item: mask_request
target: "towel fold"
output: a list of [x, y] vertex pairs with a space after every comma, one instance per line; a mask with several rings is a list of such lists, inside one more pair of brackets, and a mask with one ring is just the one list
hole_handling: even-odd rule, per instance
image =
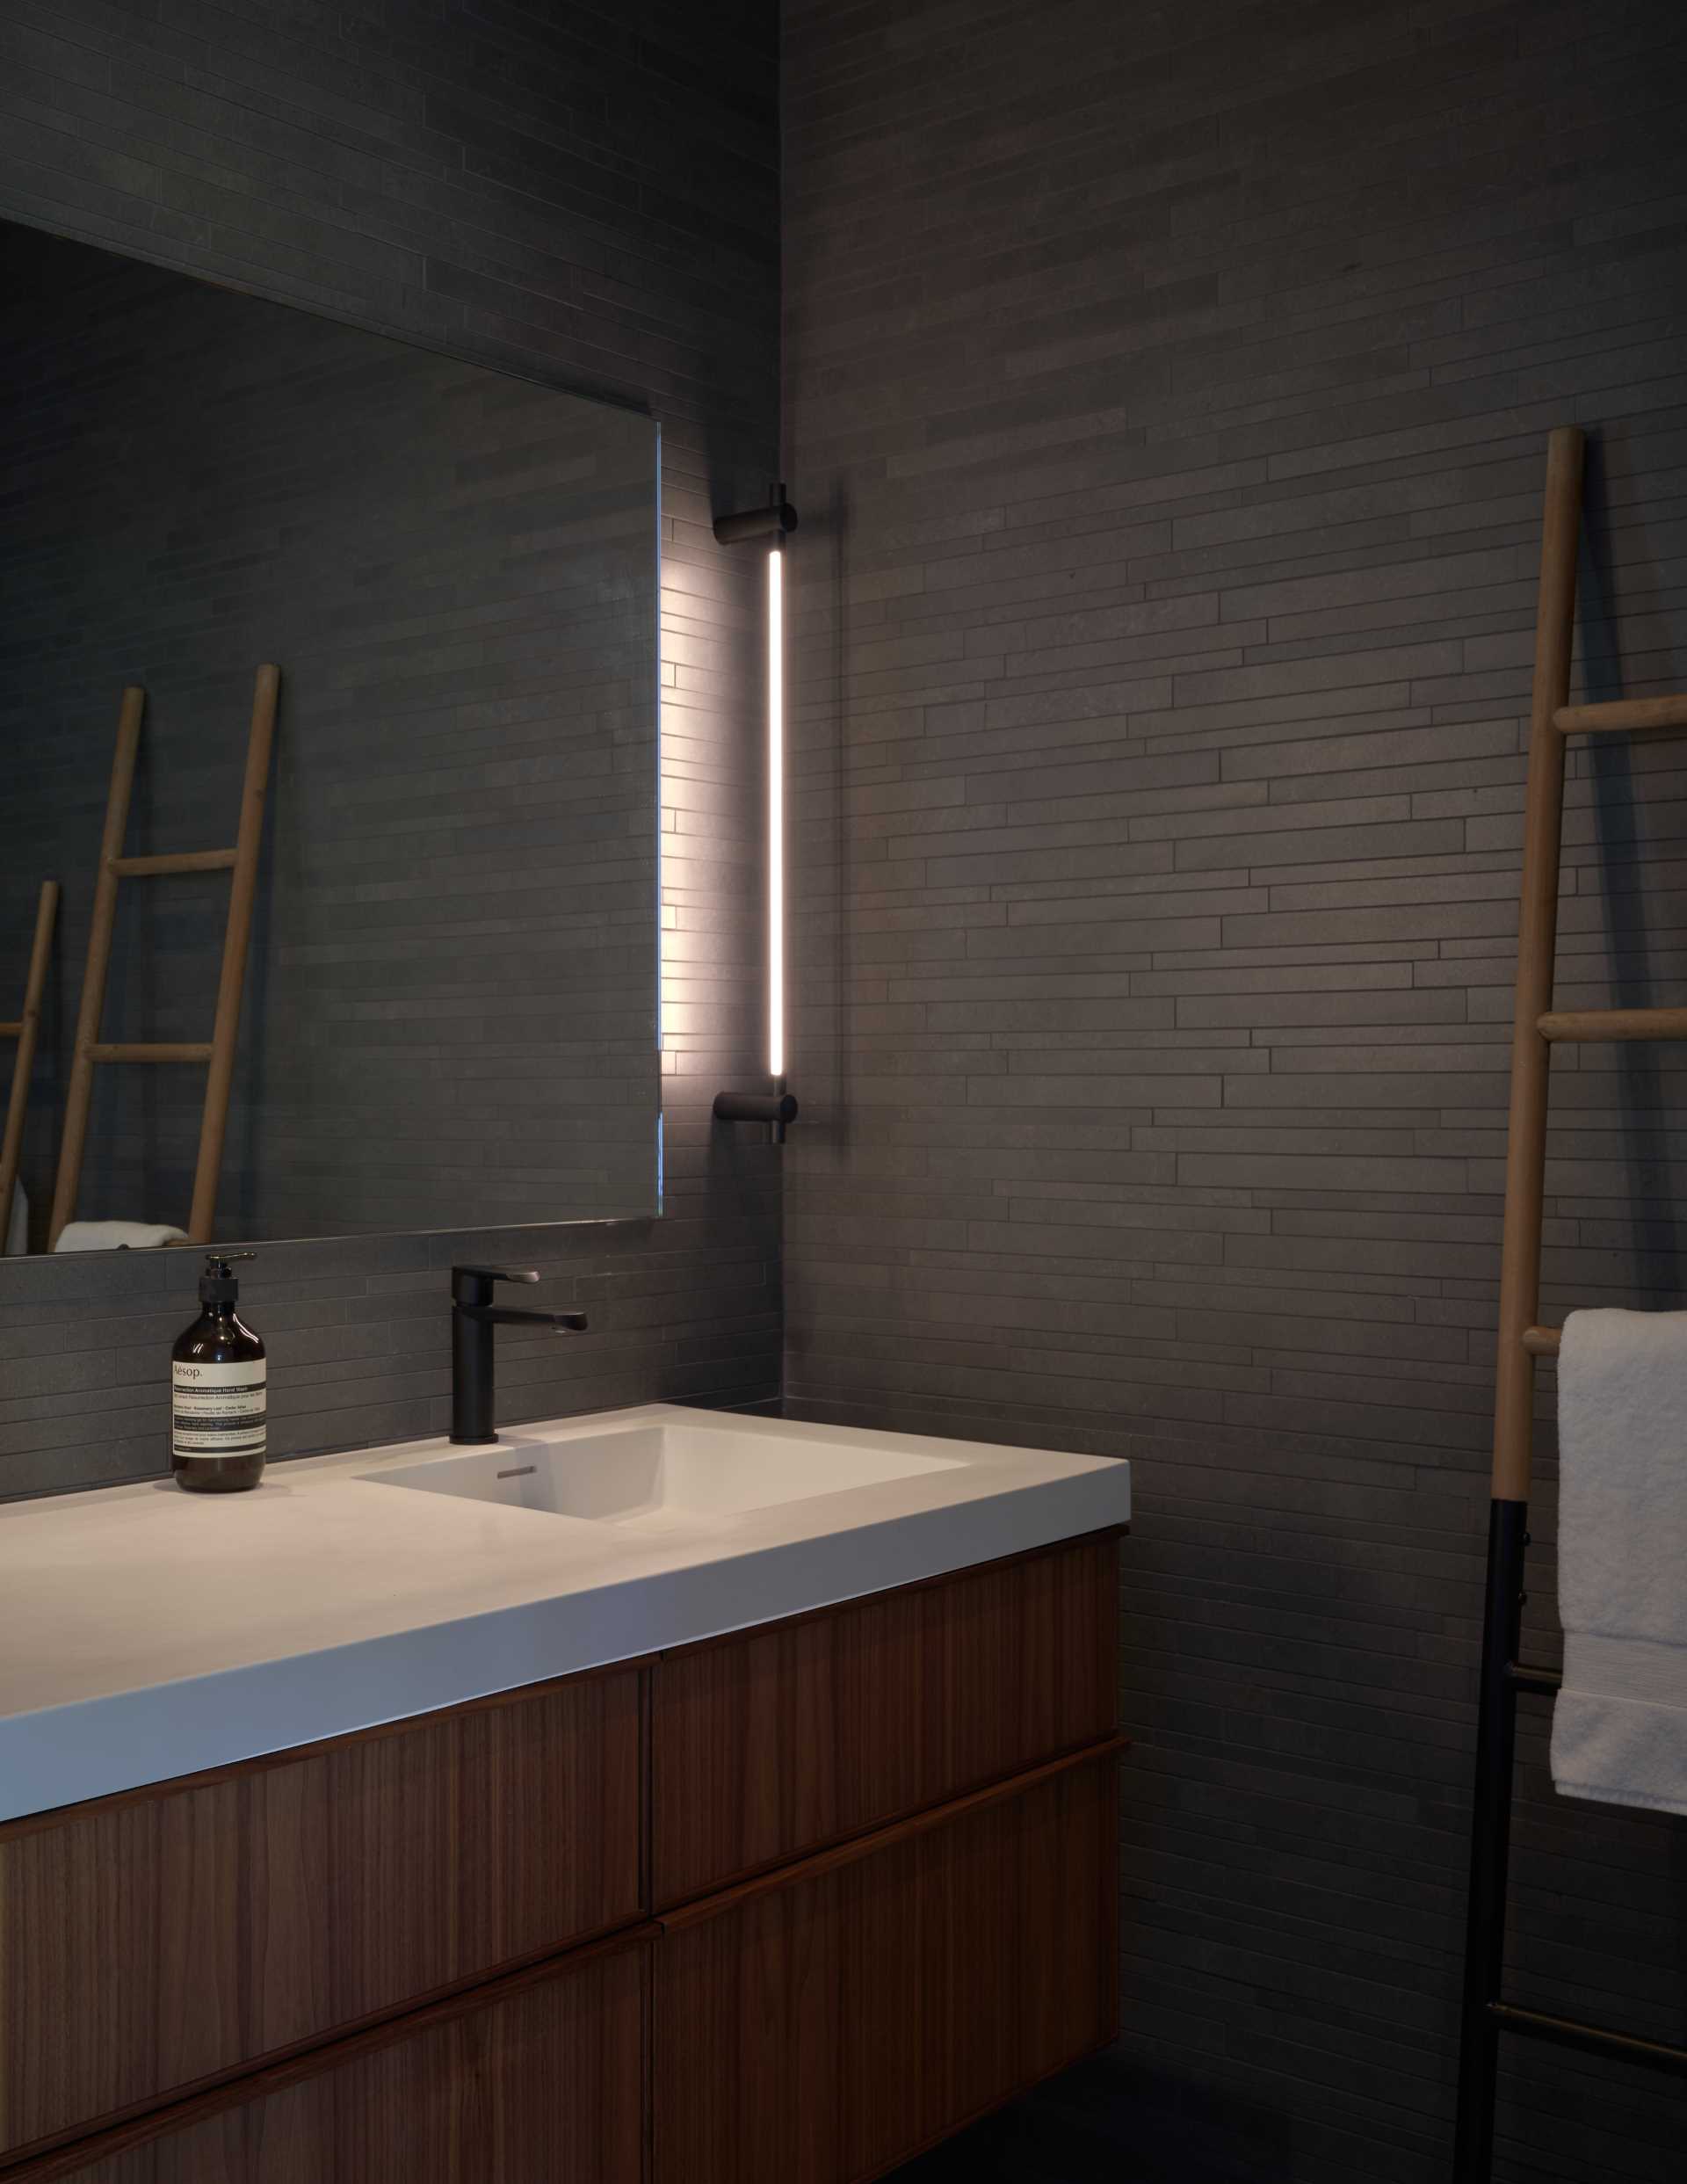
[[118, 1221], [67, 1223], [53, 1249], [59, 1253], [119, 1249], [156, 1248], [175, 1242], [186, 1241], [185, 1231], [170, 1225]]
[[1687, 1314], [1596, 1310], [1572, 1313], [1565, 1324], [1559, 1363], [1561, 1489], [1559, 1535], [1560, 1610], [1565, 1636], [1564, 1680], [1553, 1716], [1551, 1755], [1555, 1786], [1562, 1795], [1687, 1814]]

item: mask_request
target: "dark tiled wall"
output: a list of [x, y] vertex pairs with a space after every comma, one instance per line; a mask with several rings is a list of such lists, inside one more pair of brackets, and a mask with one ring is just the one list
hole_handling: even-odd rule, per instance
[[[803, 1000], [787, 1188], [788, 1400], [801, 1414], [1109, 1451], [1135, 1461], [1140, 1523], [1126, 1552], [1125, 2037], [1113, 2060], [968, 2152], [964, 2173], [1436, 2184], [1446, 2175], [1480, 1593], [1527, 681], [1546, 432], [1574, 419], [1595, 433], [1581, 678], [1601, 693], [1687, 686], [1687, 178], [1676, 140], [1682, 10], [1647, 0], [1008, 3], [793, 0], [787, 13], [786, 460], [805, 520], [795, 560]], [[1556, 1802], [1543, 1775], [1545, 1711], [1528, 1701], [1513, 1965], [1520, 1997], [1682, 2038], [1687, 1904], [1681, 1823]], [[1557, 1066], [1546, 1264], [1551, 1301], [1680, 1302], [1681, 1051], [1587, 1048]], [[1573, 762], [1560, 993], [1571, 1005], [1685, 992], [1683, 744], [1663, 740]], [[1538, 2051], [1510, 2057], [1500, 2174], [1513, 2180], [1677, 2178], [1687, 2113], [1666, 2080]], [[1531, 1646], [1551, 1651], [1553, 1469], [1543, 1430]]]
[[[99, 0], [0, 0], [0, 214], [572, 388], [647, 403], [662, 421], [666, 1217], [658, 1221], [271, 1249], [244, 1293], [274, 1357], [272, 1446], [287, 1453], [441, 1429], [447, 1381], [444, 1268], [464, 1252], [532, 1260], [547, 1273], [541, 1300], [592, 1306], [588, 1337], [503, 1340], [504, 1414], [523, 1418], [671, 1396], [721, 1404], [771, 1401], [778, 1389], [778, 1165], [750, 1132], [711, 1129], [713, 1092], [754, 1070], [757, 1049], [759, 591], [755, 567], [713, 545], [710, 511], [760, 497], [776, 465], [778, 239], [777, 25], [767, 0], [699, 11], [668, 0], [564, 10], [424, 0], [408, 5], [101, 4]], [[0, 1493], [27, 1493], [157, 1470], [163, 1461], [163, 1368], [170, 1339], [192, 1311], [192, 1269], [175, 1256], [0, 1267]]]
[[[126, 847], [136, 855], [208, 848], [235, 836], [257, 664], [279, 662], [282, 689], [214, 1237], [228, 1243], [651, 1213], [657, 1207], [657, 430], [648, 417], [0, 221], [0, 472], [8, 479], [0, 573], [0, 995], [23, 991], [40, 878], [62, 884], [53, 976], [21, 1168], [37, 1250], [45, 1248], [95, 891], [119, 692], [133, 683], [147, 693]], [[120, 887], [101, 1036], [143, 1044], [206, 1038], [220, 978], [229, 879], [219, 873]], [[82, 1217], [186, 1222], [206, 1086], [203, 1067], [98, 1070], [76, 1212]]]

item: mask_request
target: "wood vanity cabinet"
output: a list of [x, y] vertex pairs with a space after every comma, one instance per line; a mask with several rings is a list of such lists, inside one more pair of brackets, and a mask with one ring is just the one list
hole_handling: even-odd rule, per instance
[[1111, 1756], [1067, 1764], [1009, 1795], [988, 1794], [940, 1821], [889, 1829], [673, 1916], [655, 1955], [653, 2184], [854, 2184], [874, 2176], [1112, 2036], [1117, 1969], [1115, 1761]]
[[0, 1825], [0, 2153], [149, 2105], [638, 1919], [642, 1907], [641, 1852], [642, 1673], [634, 1667], [543, 1687], [322, 1745]]
[[312, 1747], [0, 1826], [0, 2184], [859, 2184], [1112, 2036], [1116, 1979], [1117, 1535], [1107, 1533], [702, 1644]]
[[255, 2083], [199, 2101], [191, 2117], [164, 2134], [141, 2137], [58, 2172], [64, 2184], [641, 2184], [644, 2158], [643, 2093], [648, 1944], [548, 1963], [540, 1975], [527, 1974], [330, 2049], [324, 2057], [260, 2073]]
[[657, 1909], [689, 1901], [742, 1876], [905, 1814], [916, 1812], [1111, 1735], [1116, 1722], [1118, 1546], [1111, 1536], [880, 1595], [663, 1657], [652, 1676], [652, 1902]]

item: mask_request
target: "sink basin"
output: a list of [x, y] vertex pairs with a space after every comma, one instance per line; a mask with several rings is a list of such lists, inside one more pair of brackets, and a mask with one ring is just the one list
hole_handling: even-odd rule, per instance
[[362, 1475], [376, 1483], [617, 1525], [661, 1525], [690, 1518], [727, 1516], [926, 1474], [965, 1468], [952, 1460], [868, 1448], [839, 1448], [764, 1430], [752, 1439], [730, 1426], [667, 1423], [549, 1441], [527, 1438]]

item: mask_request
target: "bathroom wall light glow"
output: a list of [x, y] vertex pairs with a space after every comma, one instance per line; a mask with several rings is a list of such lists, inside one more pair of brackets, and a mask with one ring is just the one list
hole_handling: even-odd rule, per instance
[[756, 543], [766, 555], [766, 682], [765, 699], [766, 853], [765, 1028], [769, 1090], [762, 1092], [720, 1092], [715, 1098], [713, 1113], [720, 1121], [767, 1122], [774, 1143], [782, 1142], [786, 1124], [796, 1117], [797, 1103], [784, 1084], [786, 1059], [786, 772], [785, 541], [799, 522], [780, 483], [771, 487], [767, 504], [716, 519], [713, 530], [721, 544]]
[[777, 544], [768, 555], [767, 603], [767, 1019], [768, 1068], [778, 1089], [786, 1070], [785, 988], [785, 808], [784, 559], [782, 547]]

